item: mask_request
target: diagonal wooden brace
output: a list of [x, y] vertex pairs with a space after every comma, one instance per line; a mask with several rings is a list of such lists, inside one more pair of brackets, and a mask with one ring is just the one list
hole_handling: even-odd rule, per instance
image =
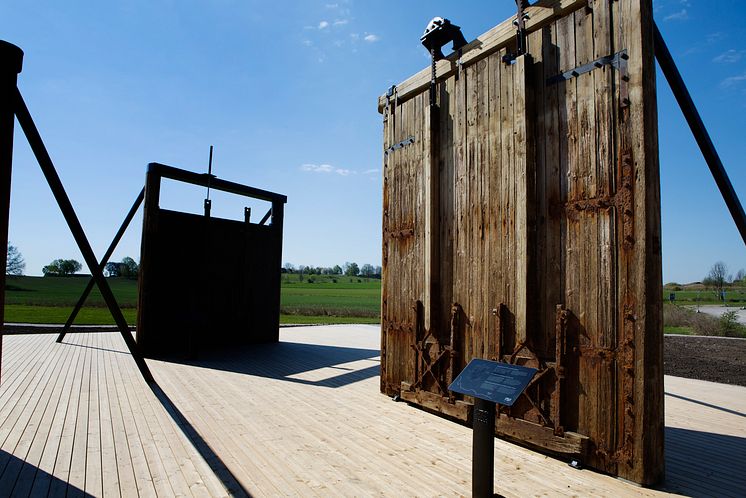
[[152, 383], [154, 379], [129, 330], [128, 326], [114, 295], [105, 278], [98, 262], [51, 159], [19, 90], [16, 87], [15, 98], [15, 113], [19, 123], [37, 160], [86, 263], [90, 270], [93, 278], [101, 293], [116, 323], [125, 342], [141, 373], [148, 383]]
[[[130, 223], [140, 206], [144, 198], [144, 187], [140, 192], [107, 250], [100, 263], [99, 268], [103, 272], [110, 258], [127, 229]], [[56, 341], [56, 342], [61, 343], [88, 297], [95, 284], [95, 279], [91, 278], [72, 311]]]

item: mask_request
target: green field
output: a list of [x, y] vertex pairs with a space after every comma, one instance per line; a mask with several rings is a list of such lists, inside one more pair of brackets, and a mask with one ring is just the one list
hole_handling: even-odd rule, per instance
[[[305, 276], [301, 282], [297, 274], [283, 275], [281, 294], [281, 323], [311, 324], [324, 323], [378, 323], [380, 312], [380, 280], [354, 277]], [[89, 280], [84, 277], [15, 277], [7, 280], [6, 291], [5, 321], [9, 323], [64, 323]], [[136, 318], [137, 284], [135, 280], [109, 277], [108, 281], [128, 322], [134, 325]], [[76, 324], [94, 325], [114, 323], [100, 293], [95, 289], [76, 320]]]
[[663, 297], [665, 302], [669, 302], [670, 294], [674, 293], [676, 304], [723, 304], [727, 306], [736, 306], [740, 307], [746, 305], [746, 288], [740, 287], [730, 287], [725, 289], [725, 301], [720, 300], [716, 291], [711, 289], [701, 288], [695, 288], [676, 286], [664, 286], [664, 290]]

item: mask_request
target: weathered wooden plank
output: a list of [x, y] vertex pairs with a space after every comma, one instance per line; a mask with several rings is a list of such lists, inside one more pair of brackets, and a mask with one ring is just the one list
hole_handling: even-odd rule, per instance
[[500, 323], [497, 311], [504, 296], [498, 294], [498, 286], [502, 269], [498, 267], [498, 262], [501, 252], [500, 219], [499, 212], [493, 204], [493, 200], [499, 197], [499, 173], [501, 169], [501, 153], [499, 143], [501, 121], [500, 112], [500, 83], [502, 64], [502, 52], [498, 52], [487, 58], [487, 78], [483, 83], [488, 89], [488, 99], [487, 112], [489, 116], [489, 122], [486, 132], [486, 137], [488, 161], [485, 166], [487, 195], [484, 200], [486, 215], [485, 239], [487, 244], [486, 259], [484, 263], [483, 272], [486, 278], [483, 288], [486, 296], [485, 311], [488, 315], [485, 324], [483, 333], [485, 337], [485, 358], [496, 359], [500, 352]]
[[478, 79], [479, 71], [478, 63], [464, 68], [463, 72], [464, 96], [464, 138], [465, 142], [464, 153], [464, 202], [461, 214], [461, 223], [464, 227], [464, 256], [467, 263], [463, 266], [464, 288], [460, 289], [461, 295], [460, 302], [465, 302], [465, 309], [468, 317], [467, 326], [468, 335], [464, 342], [469, 344], [468, 358], [481, 357], [480, 311], [478, 307], [478, 293], [472, 292], [472, 287], [478, 285], [478, 274], [479, 250], [480, 242], [478, 232], [478, 221], [480, 205], [477, 176], [479, 169], [478, 143], [479, 139], [479, 83]]
[[[639, 268], [646, 260], [655, 271], [659, 262], [655, 220], [639, 221], [650, 212], [659, 217], [659, 199], [644, 188], [648, 165], [641, 150], [650, 146], [643, 130], [654, 121], [635, 118], [633, 96], [650, 115], [649, 101], [626, 75], [635, 65], [602, 66], [558, 83], [552, 77], [588, 62], [629, 49], [628, 37], [640, 37], [640, 0], [594, 0], [548, 19], [540, 28], [529, 30], [528, 49], [533, 62], [506, 64], [500, 57], [512, 49], [510, 42], [478, 58], [467, 48], [460, 63], [447, 68], [441, 63], [438, 98], [443, 114], [439, 120], [440, 220], [453, 228], [440, 227], [440, 324], [427, 330], [433, 332], [414, 382], [449, 342], [456, 345], [455, 371], [475, 356], [501, 357], [507, 361], [530, 361], [540, 366], [561, 363], [563, 371], [546, 375], [531, 399], [510, 412], [513, 416], [540, 421], [559, 435], [563, 430], [588, 436], [595, 448], [587, 462], [590, 466], [621, 475], [640, 463], [631, 452], [640, 444], [633, 439], [647, 424], [636, 419], [645, 395], [635, 371], [651, 359], [660, 371], [656, 352], [643, 363], [635, 346], [644, 333], [638, 320], [652, 295]], [[383, 318], [394, 324], [404, 323], [404, 307], [426, 292], [423, 262], [426, 224], [420, 217], [428, 211], [420, 202], [426, 190], [422, 175], [424, 155], [409, 153], [403, 175], [386, 186], [385, 198], [401, 199], [403, 213], [412, 210], [414, 249], [398, 253], [397, 274], [402, 276], [395, 286], [385, 282], [387, 306], [396, 301], [400, 311]], [[401, 327], [389, 330], [400, 353], [385, 360], [386, 390], [399, 391], [416, 356], [399, 345], [406, 341]], [[417, 76], [396, 88], [404, 110], [416, 109], [413, 119], [427, 120], [427, 114], [416, 107], [427, 95], [409, 86]], [[568, 312], [559, 344], [555, 335], [555, 310], [558, 305]], [[444, 394], [440, 382], [429, 377], [415, 386], [438, 396]], [[444, 363], [431, 369], [441, 378], [452, 378]], [[649, 228], [652, 246], [637, 242]], [[453, 321], [447, 309], [456, 310]], [[510, 354], [522, 347], [519, 357]]]
[[[508, 314], [515, 316], [515, 296], [512, 285], [514, 281], [513, 277], [515, 252], [514, 214], [512, 208], [514, 201], [513, 195], [515, 187], [513, 176], [515, 162], [514, 151], [513, 128], [514, 111], [513, 94], [515, 82], [513, 65], [502, 65], [500, 80], [500, 141], [501, 155], [500, 186], [498, 191], [496, 208], [500, 214], [500, 225], [501, 251], [499, 262], [500, 292], [499, 301], [505, 303]], [[506, 320], [506, 324], [502, 329], [503, 334], [500, 340], [507, 351], [511, 352], [516, 342], [515, 320]]]
[[516, 340], [521, 343], [526, 342], [529, 334], [529, 314], [535, 305], [531, 300], [530, 278], [533, 262], [534, 241], [533, 237], [535, 204], [535, 159], [533, 155], [533, 129], [530, 121], [533, 117], [532, 96], [530, 89], [530, 69], [533, 62], [529, 55], [524, 55], [517, 58], [513, 66], [515, 91], [514, 98], [514, 112], [513, 131], [515, 147], [515, 250], [516, 255], [515, 266], [515, 308]]
[[454, 298], [454, 260], [453, 251], [457, 228], [454, 209], [455, 195], [454, 128], [456, 118], [455, 83], [455, 78], [450, 78], [439, 84], [440, 128], [440, 201], [440, 273], [441, 277], [440, 286], [440, 323], [448, 325], [450, 318], [450, 311]]
[[472, 405], [461, 401], [457, 401], [453, 404], [449, 403], [446, 398], [424, 390], [412, 391], [409, 390], [410, 386], [406, 383], [402, 383], [402, 388], [401, 395], [402, 399], [408, 402], [414, 403], [425, 408], [437, 411], [446, 415], [465, 421], [470, 420], [471, 416]]
[[658, 298], [662, 293], [660, 215], [660, 185], [658, 155], [657, 120], [652, 2], [648, 0], [630, 0], [621, 5], [621, 22], [627, 35], [625, 44], [629, 51], [629, 114], [626, 118], [630, 127], [627, 139], [634, 165], [634, 236], [635, 256], [630, 269], [633, 276], [631, 284], [636, 301], [633, 312], [626, 319], [634, 322], [635, 405], [632, 467], [621, 475], [645, 484], [658, 481], [665, 473], [662, 448], [664, 439], [663, 426], [660, 422], [663, 418], [662, 300]]
[[556, 436], [551, 428], [541, 426], [537, 424], [503, 415], [496, 418], [495, 429], [497, 435], [529, 443], [556, 453], [583, 458], [588, 454], [588, 437], [577, 433], [566, 432], [563, 437]]
[[439, 153], [439, 109], [435, 103], [426, 105], [423, 109], [424, 119], [424, 126], [420, 133], [423, 143], [423, 163], [425, 191], [424, 200], [424, 223], [425, 227], [424, 242], [424, 280], [425, 328], [429, 330], [435, 327], [437, 320], [440, 283], [440, 229], [439, 225], [440, 215], [440, 169], [438, 157]]

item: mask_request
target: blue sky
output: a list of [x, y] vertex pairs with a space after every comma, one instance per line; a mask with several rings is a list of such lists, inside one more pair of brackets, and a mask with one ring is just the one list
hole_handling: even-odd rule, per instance
[[[26, 53], [19, 85], [96, 252], [102, 255], [144, 181], [146, 163], [155, 161], [197, 171], [206, 171], [209, 144], [215, 145], [214, 173], [220, 177], [288, 195], [283, 262], [329, 266], [349, 262], [380, 264], [381, 147], [382, 121], [376, 109], [377, 95], [429, 64], [418, 38], [430, 18], [440, 14], [461, 26], [466, 38], [471, 40], [512, 14], [514, 2], [310, 0], [288, 2], [139, 0], [117, 2], [5, 0], [0, 4], [0, 38], [20, 46]], [[718, 2], [717, 10], [703, 0], [655, 1], [655, 15], [740, 196], [746, 198], [746, 171], [742, 163], [746, 147], [746, 3], [735, 0]], [[746, 249], [663, 79], [659, 81], [664, 281], [699, 281], [715, 261], [724, 260], [733, 272], [746, 266]], [[59, 257], [82, 259], [22, 135], [17, 131], [13, 177], [10, 238], [27, 260], [27, 274], [40, 274], [42, 266]], [[200, 213], [204, 190], [168, 183], [164, 188], [162, 206]], [[112, 259], [138, 258], [141, 220], [138, 216]], [[213, 213], [218, 216], [242, 218], [244, 200], [213, 193]], [[249, 203], [256, 214], [268, 206]]]

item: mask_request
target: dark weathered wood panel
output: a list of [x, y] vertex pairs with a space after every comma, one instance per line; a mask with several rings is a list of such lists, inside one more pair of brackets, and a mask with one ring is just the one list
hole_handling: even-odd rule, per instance
[[137, 342], [144, 354], [152, 356], [189, 356], [198, 354], [201, 350], [219, 345], [273, 342], [278, 341], [279, 323], [283, 201], [273, 202], [272, 224], [264, 225], [197, 215], [161, 209], [158, 205], [160, 182], [158, 174], [149, 171], [146, 188], [139, 288]]
[[[442, 387], [475, 356], [537, 366], [537, 380], [513, 408], [501, 411], [496, 431], [558, 453], [581, 452], [580, 457], [595, 468], [649, 485], [663, 475], [662, 429], [660, 275], [660, 211], [651, 4], [646, 0], [595, 1], [578, 3], [545, 2], [541, 22], [529, 28], [529, 54], [508, 65], [501, 58], [513, 49], [511, 39], [491, 39], [488, 51], [467, 46], [459, 64], [438, 64], [438, 120], [430, 124], [427, 93], [419, 75], [403, 83], [385, 107], [385, 148], [415, 134], [422, 147], [410, 146], [386, 155], [384, 189], [384, 285], [382, 389], [390, 394], [404, 390], [404, 399], [468, 419], [462, 400]], [[561, 82], [549, 81], [558, 74], [626, 50], [616, 66], [603, 65]], [[439, 297], [424, 291], [432, 271], [425, 268], [426, 255], [438, 253]], [[423, 215], [433, 208], [440, 213], [436, 234], [426, 232]], [[426, 194], [433, 182], [421, 172], [432, 171], [431, 156], [437, 161], [437, 196]], [[386, 233], [402, 231], [405, 213], [410, 242], [389, 237]], [[429, 155], [430, 133], [437, 142], [437, 154]], [[407, 98], [398, 102], [398, 90]]]

